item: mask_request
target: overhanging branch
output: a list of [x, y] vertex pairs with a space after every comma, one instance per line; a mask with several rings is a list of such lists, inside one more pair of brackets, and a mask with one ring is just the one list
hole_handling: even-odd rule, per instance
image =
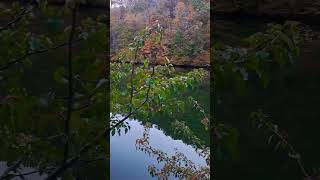
[[[50, 51], [55, 50], [59, 48], [64, 47], [70, 44], [67, 42], [64, 43], [60, 44], [53, 47], [48, 48], [44, 49], [37, 50], [29, 52], [14, 60], [10, 61], [6, 64], [0, 66], [0, 71], [6, 70], [8, 68], [16, 64], [21, 63], [28, 57], [33, 55], [45, 53]], [[73, 42], [73, 43], [81, 41], [83, 39], [78, 39]]]

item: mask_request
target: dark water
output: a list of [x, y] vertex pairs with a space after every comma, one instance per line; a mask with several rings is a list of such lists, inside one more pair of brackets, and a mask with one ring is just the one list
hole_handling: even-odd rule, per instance
[[[47, 176], [46, 174], [34, 173], [31, 174], [26, 176], [26, 179], [39, 180], [46, 178]], [[22, 174], [28, 173], [38, 170], [36, 169], [31, 167], [27, 167], [23, 166], [19, 168], [18, 169], [17, 171]], [[9, 166], [8, 167], [7, 162], [1, 162], [0, 160], [0, 174], [4, 173], [5, 169], [7, 169]], [[21, 180], [21, 178], [19, 177], [14, 177], [16, 178], [12, 178], [12, 180]]]
[[[317, 138], [320, 134], [318, 130], [319, 124], [320, 114], [318, 110], [320, 100], [319, 97], [320, 87], [317, 82], [320, 77], [319, 69], [314, 68], [313, 70], [301, 69], [304, 65], [312, 67], [318, 67], [320, 53], [313, 53], [312, 57], [304, 54], [297, 58], [297, 65], [279, 71], [275, 71], [271, 76], [271, 80], [268, 87], [264, 88], [257, 82], [251, 82], [246, 86], [246, 90], [241, 92], [235, 89], [228, 88], [223, 92], [216, 93], [216, 99], [220, 99], [213, 112], [218, 121], [223, 123], [230, 127], [235, 128], [237, 133], [236, 143], [233, 147], [235, 154], [226, 153], [215, 159], [216, 164], [215, 169], [217, 179], [227, 180], [232, 179], [255, 180], [278, 180], [282, 179], [301, 180], [303, 175], [295, 160], [289, 158], [286, 151], [282, 150], [275, 150], [276, 143], [268, 144], [268, 135], [264, 133], [262, 129], [257, 129], [249, 119], [250, 113], [261, 109], [265, 113], [271, 117], [273, 123], [278, 124], [280, 130], [285, 131], [288, 136], [288, 140], [296, 150], [300, 153], [306, 169], [310, 174], [312, 168], [318, 168], [320, 165], [320, 157], [318, 154], [320, 147]], [[244, 22], [244, 24], [229, 21], [227, 22], [221, 22], [219, 26], [234, 27], [221, 33], [220, 39], [226, 39], [227, 36], [221, 36], [225, 33], [236, 38], [234, 42], [238, 42], [244, 37], [260, 30], [266, 24], [255, 22], [257, 27], [251, 26]], [[317, 52], [316, 47], [308, 51]], [[224, 43], [229, 44], [225, 40]]]

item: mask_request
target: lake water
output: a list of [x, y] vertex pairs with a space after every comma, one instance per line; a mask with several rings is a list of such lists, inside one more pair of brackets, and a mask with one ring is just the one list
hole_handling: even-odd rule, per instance
[[[17, 171], [21, 174], [28, 174], [30, 175], [25, 175], [25, 179], [36, 180], [41, 180], [47, 177], [47, 175], [46, 174], [42, 174], [38, 173], [39, 172], [29, 174], [30, 172], [34, 172], [38, 170], [37, 169], [30, 167], [23, 166], [17, 169]], [[7, 162], [3, 161], [0, 161], [0, 175], [4, 173], [4, 172], [8, 167]], [[15, 178], [11, 178], [11, 180], [20, 180], [23, 178], [17, 177], [13, 177]]]
[[[150, 155], [137, 148], [136, 144], [136, 140], [143, 137], [144, 132], [148, 132], [150, 147], [154, 149], [159, 150], [165, 153], [169, 156], [175, 155], [175, 152], [182, 153], [197, 166], [209, 167], [207, 166], [205, 158], [199, 155], [195, 148], [195, 145], [188, 141], [186, 137], [177, 135], [175, 134], [171, 124], [174, 120], [173, 118], [167, 115], [159, 115], [148, 120], [152, 127], [148, 126], [147, 131], [145, 126], [146, 121], [142, 119], [131, 119], [127, 121], [131, 128], [126, 135], [123, 130], [119, 136], [116, 132], [114, 136], [110, 136], [110, 174], [111, 180], [117, 180], [130, 179], [134, 180], [157, 179], [157, 178], [151, 176], [148, 170], [149, 166], [153, 165], [160, 170], [165, 164], [157, 161], [157, 156]], [[185, 112], [180, 114], [175, 114], [174, 116], [185, 122], [194, 133], [199, 138], [205, 142], [207, 147], [209, 146], [209, 131], [205, 131], [200, 122], [201, 120], [201, 115], [186, 99], [187, 96], [191, 96], [196, 99], [202, 105], [206, 113], [210, 113], [210, 99], [209, 84], [205, 85], [201, 85], [193, 90], [190, 90], [186, 92], [185, 96], [181, 96], [181, 100], [186, 101]], [[171, 175], [168, 179], [179, 179]]]
[[[273, 123], [278, 124], [279, 128], [287, 133], [289, 141], [301, 155], [304, 163], [309, 172], [315, 167], [319, 167], [320, 157], [318, 154], [320, 147], [317, 138], [320, 134], [318, 130], [319, 124], [320, 114], [318, 110], [320, 100], [319, 92], [320, 86], [316, 83], [320, 76], [319, 71], [315, 71], [301, 70], [301, 67], [309, 62], [318, 62], [319, 55], [314, 59], [305, 59], [302, 55], [299, 59], [296, 66], [278, 72], [274, 72], [270, 77], [270, 85], [266, 88], [262, 88], [259, 83], [250, 82], [245, 92], [240, 92], [235, 89], [229, 88], [219, 93], [219, 101], [215, 107], [213, 113], [218, 121], [236, 129], [236, 141], [235, 145], [230, 152], [225, 152], [220, 156], [215, 156], [215, 178], [222, 180], [236, 179], [245, 180], [280, 180], [284, 179], [297, 180], [301, 180], [303, 175], [296, 162], [287, 156], [287, 152], [281, 149], [277, 151], [275, 149], [276, 142], [268, 144], [268, 135], [264, 134], [262, 130], [252, 126], [252, 122], [248, 119], [251, 112], [261, 109], [271, 117]], [[230, 45], [239, 44], [239, 40], [255, 32], [263, 30], [268, 22], [259, 22], [255, 21], [249, 22], [217, 21], [216, 23], [220, 28], [216, 34], [218, 40]], [[217, 98], [217, 91], [215, 94]]]
[[[131, 130], [126, 134], [120, 135], [116, 134], [111, 137], [110, 145], [111, 144], [110, 150], [111, 156], [110, 160], [111, 168], [110, 170], [111, 174], [111, 180], [120, 180], [129, 179], [136, 180], [153, 179], [157, 179], [156, 177], [152, 178], [148, 171], [148, 165], [154, 165], [158, 168], [162, 168], [164, 163], [158, 163], [156, 158], [136, 148], [136, 140], [142, 137], [144, 132], [145, 128], [142, 123], [137, 120], [128, 120]], [[207, 166], [204, 158], [200, 156], [196, 151], [194, 147], [185, 143], [181, 140], [173, 138], [165, 134], [163, 130], [158, 128], [155, 124], [149, 130], [149, 142], [152, 147], [160, 150], [166, 153], [171, 156], [175, 154], [176, 151], [180, 152], [186, 155], [188, 159], [195, 163], [196, 165], [201, 166]], [[168, 179], [179, 179], [172, 176]]]

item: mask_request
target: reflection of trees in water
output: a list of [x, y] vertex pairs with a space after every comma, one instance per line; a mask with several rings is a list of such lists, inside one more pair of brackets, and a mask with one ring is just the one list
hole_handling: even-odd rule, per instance
[[[139, 114], [134, 117], [139, 120], [145, 125], [146, 121], [157, 125], [159, 129], [161, 129], [165, 135], [177, 140], [182, 140], [183, 142], [196, 148], [201, 148], [202, 144], [209, 146], [209, 131], [206, 131], [206, 125], [207, 127], [210, 119], [209, 114], [210, 108], [208, 99], [209, 95], [208, 90], [209, 90], [208, 86], [204, 87], [205, 88], [198, 87], [190, 92], [175, 96], [179, 100], [183, 101], [184, 107], [184, 111], [180, 111], [176, 110], [171, 113], [168, 109], [168, 112], [151, 114], [147, 118]], [[194, 107], [194, 101], [197, 101], [198, 104], [201, 104], [202, 111], [204, 111], [207, 117], [203, 116], [203, 113], [198, 109]], [[192, 132], [187, 135], [185, 133], [189, 131]], [[193, 138], [190, 137], [192, 133]]]
[[155, 176], [161, 179], [167, 179], [171, 176], [179, 177], [177, 178], [182, 179], [210, 179], [210, 149], [206, 148], [202, 150], [200, 149], [196, 150], [198, 155], [206, 159], [207, 166], [199, 166], [187, 158], [187, 156], [176, 149], [174, 155], [170, 155], [166, 153], [159, 149], [152, 147], [149, 142], [149, 131], [152, 126], [149, 122], [144, 125], [144, 132], [142, 137], [136, 140], [135, 146], [137, 150], [138, 149], [157, 159], [157, 162], [163, 164], [162, 168], [158, 169], [155, 165], [149, 165], [148, 170], [151, 176]]

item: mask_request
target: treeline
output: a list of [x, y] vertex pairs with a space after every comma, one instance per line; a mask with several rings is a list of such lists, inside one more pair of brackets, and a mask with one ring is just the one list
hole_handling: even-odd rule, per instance
[[161, 41], [164, 53], [163, 54], [170, 57], [176, 56], [183, 57], [183, 56], [194, 57], [205, 51], [208, 51], [210, 46], [209, 42], [210, 8], [210, 4], [209, 0], [131, 0], [113, 0], [111, 7], [111, 36], [111, 53], [113, 54], [118, 51], [127, 46], [129, 43], [138, 32], [146, 27], [149, 23], [157, 22], [164, 28], [164, 32]]

